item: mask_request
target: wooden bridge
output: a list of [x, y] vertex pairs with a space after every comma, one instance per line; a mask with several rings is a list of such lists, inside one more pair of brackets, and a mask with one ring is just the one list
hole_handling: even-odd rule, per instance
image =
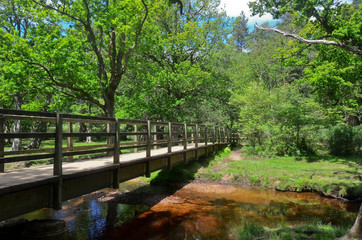
[[[46, 207], [51, 207], [57, 210], [62, 208], [62, 202], [106, 187], [111, 187], [118, 189], [120, 182], [141, 176], [149, 177], [151, 172], [165, 168], [171, 169], [173, 165], [184, 164], [192, 160], [196, 160], [239, 140], [238, 135], [221, 127], [193, 124], [138, 120], [132, 120], [53, 113], [20, 111], [0, 109], [0, 221]], [[11, 139], [36, 139], [40, 139], [49, 144], [45, 148], [10, 151], [5, 151], [5, 143]], [[26, 168], [7, 171], [7, 167], [23, 161], [30, 162], [48, 161], [48, 165]], [[85, 137], [97, 138], [98, 142], [104, 140], [104, 144], [89, 144], [75, 147], [76, 139]], [[13, 121], [21, 121], [24, 129], [30, 129], [26, 132], [16, 133], [10, 131], [10, 127]], [[81, 124], [93, 125], [92, 132], [78, 132]], [[45, 132], [34, 131], [36, 124], [46, 123]], [[75, 160], [74, 156], [78, 156], [79, 160]]]

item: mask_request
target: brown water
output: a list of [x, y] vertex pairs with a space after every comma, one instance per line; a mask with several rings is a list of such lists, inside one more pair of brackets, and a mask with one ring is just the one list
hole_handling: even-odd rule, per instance
[[[65, 219], [70, 232], [70, 239], [153, 239], [232, 239], [229, 230], [232, 226], [239, 225], [245, 220], [271, 227], [275, 227], [282, 222], [294, 225], [312, 223], [316, 220], [335, 225], [352, 225], [357, 214], [358, 205], [342, 203], [336, 200], [321, 197], [314, 193], [303, 193], [281, 192], [270, 190], [252, 189], [234, 185], [227, 185], [208, 183], [192, 183], [178, 188], [147, 186], [141, 191], [132, 189], [139, 187], [139, 183], [133, 181], [122, 184], [119, 192], [113, 192], [109, 189], [68, 201], [64, 205], [62, 210], [56, 211], [49, 209], [44, 209], [22, 216], [28, 220], [48, 218]], [[145, 192], [146, 194], [132, 195], [138, 198], [125, 200], [127, 202], [142, 202], [151, 206], [139, 205], [121, 204], [121, 193], [126, 189], [140, 193]]]

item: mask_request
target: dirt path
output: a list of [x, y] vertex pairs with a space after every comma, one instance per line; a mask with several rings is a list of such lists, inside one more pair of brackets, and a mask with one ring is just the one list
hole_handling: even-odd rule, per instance
[[243, 160], [242, 156], [241, 155], [241, 150], [239, 149], [232, 151], [232, 154], [224, 160], [229, 161], [236, 161]]

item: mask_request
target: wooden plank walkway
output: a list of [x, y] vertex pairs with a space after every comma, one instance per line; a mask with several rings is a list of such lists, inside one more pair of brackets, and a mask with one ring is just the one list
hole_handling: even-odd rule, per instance
[[[29, 187], [29, 185], [43, 181], [49, 181], [58, 177], [53, 175], [53, 164], [49, 165], [35, 167], [19, 169], [7, 172], [1, 173], [0, 178], [0, 194], [4, 194], [11, 192], [15, 189], [20, 189], [19, 186], [23, 185], [24, 189]], [[65, 162], [62, 164], [63, 172], [62, 176], [64, 177], [75, 174], [114, 166], [113, 160], [113, 156], [109, 157], [104, 157], [82, 160], [71, 162]], [[146, 151], [141, 151], [137, 153], [120, 154], [120, 165], [125, 164], [130, 164], [146, 158]], [[167, 154], [168, 148], [161, 148], [156, 150], [151, 150], [151, 157]], [[184, 150], [184, 146], [172, 146], [172, 153]], [[195, 149], [195, 144], [187, 144], [187, 150]], [[200, 148], [205, 145], [204, 143], [197, 143]]]

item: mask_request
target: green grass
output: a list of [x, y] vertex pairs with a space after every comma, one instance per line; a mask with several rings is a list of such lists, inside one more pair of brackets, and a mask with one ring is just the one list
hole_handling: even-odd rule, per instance
[[199, 175], [210, 180], [220, 180], [223, 176], [228, 175], [231, 182], [243, 182], [253, 186], [269, 188], [273, 188], [283, 191], [295, 191], [299, 192], [306, 191], [316, 191], [328, 195], [353, 199], [359, 198], [362, 194], [362, 159], [354, 158], [316, 158], [312, 159], [308, 158], [278, 157], [268, 158], [243, 156], [241, 161], [212, 161], [207, 168], [200, 170]]
[[317, 222], [311, 224], [296, 226], [288, 226], [282, 225], [275, 229], [271, 229], [261, 226], [256, 225], [245, 221], [242, 226], [236, 226], [231, 229], [232, 234], [239, 240], [261, 239], [270, 240], [292, 240], [290, 239], [301, 240], [313, 239], [316, 240], [328, 240], [343, 236], [348, 230], [348, 227], [344, 226], [343, 227], [337, 226], [328, 225]]

